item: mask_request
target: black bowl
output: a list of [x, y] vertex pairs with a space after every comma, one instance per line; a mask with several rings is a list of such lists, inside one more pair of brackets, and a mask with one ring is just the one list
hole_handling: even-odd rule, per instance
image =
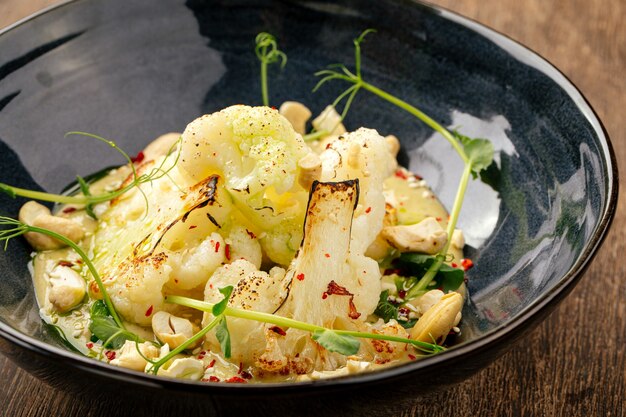
[[[286, 100], [301, 100], [318, 112], [338, 94], [342, 86], [330, 85], [311, 95], [315, 71], [335, 62], [353, 63], [352, 39], [367, 27], [378, 29], [363, 45], [364, 78], [414, 104], [445, 125], [458, 126], [467, 135], [491, 138], [497, 150], [497, 169], [490, 171], [489, 182], [472, 182], [459, 224], [466, 232], [469, 254], [477, 265], [468, 273], [471, 300], [464, 309], [463, 335], [455, 347], [439, 355], [391, 369], [346, 378], [297, 384], [250, 385], [198, 383], [163, 379], [109, 366], [66, 351], [40, 322], [27, 267], [29, 247], [17, 239], [0, 256], [0, 350], [17, 363], [53, 385], [107, 402], [111, 391], [148, 396], [152, 401], [129, 402], [134, 411], [185, 407], [234, 412], [254, 404], [255, 414], [295, 413], [310, 414], [400, 406], [433, 389], [460, 381], [488, 364], [543, 319], [576, 284], [606, 235], [617, 204], [617, 170], [611, 146], [599, 121], [577, 89], [550, 64], [519, 44], [474, 22], [433, 7], [407, 1], [207, 1], [77, 0], [48, 10], [4, 31], [0, 37], [0, 182], [58, 192], [78, 174], [83, 175], [122, 161], [99, 145], [63, 136], [69, 130], [83, 130], [111, 138], [132, 153], [163, 132], [182, 130], [195, 117], [236, 103], [261, 104], [257, 62], [252, 49], [255, 35], [263, 30], [275, 34], [290, 60], [284, 72], [272, 67], [270, 79], [271, 103], [277, 105]], [[359, 95], [346, 121], [349, 129], [363, 125], [397, 135], [402, 141], [401, 161], [426, 178], [449, 208], [453, 199], [462, 165], [443, 140], [414, 118], [364, 91]], [[0, 196], [0, 214], [14, 216], [23, 200]]]

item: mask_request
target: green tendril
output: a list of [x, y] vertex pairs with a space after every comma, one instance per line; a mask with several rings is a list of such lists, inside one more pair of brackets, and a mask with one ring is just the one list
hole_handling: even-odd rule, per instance
[[0, 230], [0, 242], [4, 242], [5, 251], [9, 240], [15, 237], [20, 236], [28, 232], [39, 233], [49, 236], [60, 241], [70, 247], [81, 257], [88, 269], [97, 285], [103, 297], [103, 300], [116, 324], [122, 329], [126, 329], [122, 321], [117, 313], [106, 289], [94, 265], [91, 260], [83, 250], [76, 243], [64, 236], [55, 232], [41, 227], [31, 226], [17, 220], [4, 216], [0, 216], [0, 226], [4, 228]]
[[258, 34], [255, 40], [255, 52], [261, 64], [260, 71], [262, 94], [263, 103], [265, 106], [269, 106], [269, 100], [267, 76], [267, 68], [269, 64], [280, 62], [281, 69], [284, 68], [287, 62], [287, 57], [285, 53], [279, 50], [274, 36], [265, 32], [263, 32]]
[[[427, 115], [416, 107], [365, 81], [362, 76], [361, 67], [361, 45], [367, 35], [375, 31], [371, 29], [367, 29], [354, 39], [355, 55], [355, 73], [352, 73], [344, 64], [335, 64], [322, 71], [318, 71], [315, 75], [321, 78], [313, 90], [316, 91], [328, 82], [335, 80], [343, 81], [352, 84], [349, 88], [339, 95], [335, 102], [336, 104], [348, 95], [347, 105], [348, 109], [358, 90], [364, 89], [414, 116], [440, 134], [448, 141], [462, 160], [465, 166], [455, 198], [447, 228], [447, 234], [451, 237], [455, 229], [460, 213], [468, 183], [471, 176], [477, 176], [480, 170], [485, 168], [491, 163], [493, 156], [493, 145], [485, 139], [473, 139], [465, 137], [456, 132], [452, 132]], [[436, 260], [416, 285], [409, 290], [405, 299], [410, 300], [423, 292], [434, 278], [444, 261], [452, 239], [448, 239], [446, 243], [438, 255]], [[346, 114], [347, 110], [343, 108], [342, 121]]]

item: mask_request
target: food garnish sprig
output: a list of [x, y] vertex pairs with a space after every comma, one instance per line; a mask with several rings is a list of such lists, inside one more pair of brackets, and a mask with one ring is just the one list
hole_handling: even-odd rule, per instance
[[[317, 77], [322, 77], [313, 90], [315, 91], [325, 84], [333, 80], [344, 81], [352, 85], [340, 95], [333, 105], [337, 105], [344, 97], [348, 97], [342, 113], [342, 121], [345, 116], [349, 107], [358, 91], [362, 89], [367, 91], [411, 114], [440, 134], [448, 141], [463, 161], [464, 167], [448, 222], [447, 229], [447, 235], [451, 237], [456, 227], [470, 177], [476, 178], [482, 170], [487, 168], [492, 163], [494, 150], [491, 142], [485, 139], [476, 139], [465, 136], [455, 131], [450, 131], [420, 110], [416, 107], [369, 83], [363, 79], [361, 71], [361, 45], [366, 35], [376, 31], [372, 29], [367, 29], [358, 37], [354, 39], [355, 51], [355, 72], [350, 71], [344, 64], [337, 64], [316, 73]], [[435, 260], [424, 275], [406, 293], [405, 300], [410, 300], [424, 293], [444, 263], [451, 243], [451, 238], [449, 238], [440, 252], [435, 256]]]
[[[346, 330], [332, 329], [268, 313], [240, 309], [226, 306], [232, 290], [232, 286], [219, 290], [225, 297], [221, 302], [214, 304], [180, 296], [166, 296], [166, 302], [188, 307], [213, 314], [216, 318], [206, 327], [199, 332], [187, 346], [194, 342], [197, 335], [201, 333], [205, 334], [211, 329], [205, 330], [210, 326], [215, 326], [214, 322], [219, 319], [224, 323], [222, 331], [227, 334], [226, 317], [236, 317], [275, 325], [281, 327], [297, 329], [310, 332], [312, 339], [329, 351], [339, 353], [347, 356], [356, 354], [361, 346], [357, 338], [382, 340], [410, 344], [426, 354], [433, 354], [446, 350], [442, 346], [411, 339], [382, 334]], [[230, 356], [230, 341], [226, 345], [222, 340], [229, 340], [229, 337], [220, 336], [218, 327], [217, 337], [227, 358]], [[216, 316], [216, 306], [220, 306], [217, 312], [220, 316]]]
[[102, 295], [104, 303], [115, 323], [120, 329], [125, 330], [125, 326], [117, 313], [99, 274], [91, 260], [81, 247], [71, 240], [60, 234], [44, 228], [28, 225], [18, 220], [4, 216], [0, 216], [0, 224], [3, 228], [0, 232], [0, 242], [4, 242], [4, 249], [6, 250], [9, 240], [29, 232], [36, 233], [40, 233], [49, 236], [62, 242], [74, 250], [81, 258], [88, 269], [97, 285], [99, 290]]
[[261, 64], [260, 69], [261, 85], [262, 91], [263, 105], [269, 106], [269, 100], [267, 76], [267, 68], [269, 64], [280, 62], [281, 69], [284, 68], [287, 62], [287, 58], [286, 54], [279, 50], [274, 36], [265, 32], [261, 32], [256, 36], [255, 43], [256, 43], [255, 52]]
[[[87, 184], [82, 177], [78, 176], [77, 179], [81, 189], [82, 195], [66, 195], [49, 193], [15, 187], [4, 183], [0, 183], [0, 191], [5, 193], [14, 198], [18, 196], [43, 201], [65, 204], [74, 204], [85, 205], [89, 213], [92, 205], [112, 200], [137, 187], [141, 191], [140, 185], [159, 179], [165, 176], [169, 176], [169, 172], [176, 166], [180, 156], [180, 147], [177, 155], [171, 166], [165, 168], [164, 165], [167, 159], [166, 157], [159, 166], [142, 175], [138, 175], [135, 166], [131, 157], [114, 142], [94, 134], [82, 132], [69, 132], [65, 135], [80, 135], [96, 139], [107, 144], [121, 154], [128, 163], [132, 171], [132, 181], [120, 189], [99, 195], [91, 195]], [[179, 144], [181, 140], [181, 138], [172, 145], [168, 154], [172, 152]]]

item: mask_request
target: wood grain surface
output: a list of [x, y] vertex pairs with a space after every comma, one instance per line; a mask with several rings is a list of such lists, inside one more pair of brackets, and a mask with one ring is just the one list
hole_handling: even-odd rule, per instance
[[[624, 257], [626, 242], [626, 203], [622, 197], [611, 232], [595, 260], [578, 286], [546, 321], [508, 353], [478, 374], [453, 388], [402, 412], [402, 416], [622, 416], [626, 415], [626, 264]], [[557, 66], [584, 94], [603, 122], [612, 140], [619, 164], [626, 160], [626, 126], [624, 115], [626, 108], [626, 1], [619, 0], [435, 0], [434, 3], [476, 20], [507, 35], [536, 51]], [[0, 416], [110, 416], [115, 414], [115, 404], [102, 407], [84, 402], [48, 387], [0, 356]], [[49, 0], [0, 0], [0, 28], [55, 2]], [[387, 415], [383, 410], [373, 410], [371, 415]]]

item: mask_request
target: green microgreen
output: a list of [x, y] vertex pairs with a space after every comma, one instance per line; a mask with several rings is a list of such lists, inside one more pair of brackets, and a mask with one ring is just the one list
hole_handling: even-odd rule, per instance
[[[112, 141], [106, 139], [100, 136], [83, 132], [68, 132], [65, 136], [74, 135], [80, 135], [96, 139], [109, 145], [121, 154], [127, 161], [132, 171], [132, 176], [133, 180], [123, 187], [117, 190], [99, 195], [91, 195], [88, 191], [89, 188], [86, 181], [77, 178], [82, 195], [69, 195], [55, 194], [25, 189], [14, 187], [0, 182], [0, 191], [5, 193], [14, 198], [18, 196], [29, 198], [36, 200], [52, 202], [64, 204], [75, 204], [86, 205], [88, 210], [94, 205], [100, 203], [112, 200], [135, 188], [142, 184], [157, 180], [164, 176], [168, 176], [169, 172], [175, 167], [180, 157], [181, 147], [178, 147], [178, 152], [171, 166], [165, 168], [166, 158], [164, 158], [160, 165], [141, 175], [137, 174], [134, 164], [129, 156]], [[181, 141], [181, 137], [172, 146], [168, 154], [172, 152], [178, 145]]]
[[101, 300], [97, 300], [92, 305], [90, 311], [90, 320], [89, 329], [92, 335], [103, 341], [103, 348], [117, 349], [121, 348], [127, 340], [133, 341], [138, 343], [143, 341], [137, 335], [120, 327], [113, 318], [110, 311], [105, 303]]
[[[382, 334], [335, 329], [330, 329], [320, 326], [268, 313], [245, 310], [227, 306], [221, 314], [225, 317], [234, 317], [272, 324], [282, 327], [298, 329], [311, 333], [314, 340], [327, 350], [340, 353], [347, 356], [357, 353], [360, 345], [355, 343], [355, 339], [376, 339], [409, 344], [427, 354], [432, 354], [446, 350], [442, 346], [405, 338]], [[181, 296], [166, 296], [166, 302], [184, 306], [207, 312], [212, 312], [215, 304], [204, 302]]]
[[[405, 299], [409, 300], [421, 295], [427, 291], [427, 287], [435, 284], [434, 286], [441, 289], [444, 293], [457, 290], [464, 281], [464, 274], [463, 270], [452, 267], [443, 262], [439, 267], [433, 279], [427, 282], [421, 279], [411, 286], [405, 295]], [[419, 253], [403, 253], [397, 261], [397, 266], [411, 276], [419, 276], [423, 277], [430, 269], [435, 264], [441, 261], [442, 255], [432, 256]]]
[[[452, 132], [440, 124], [416, 107], [367, 82], [363, 78], [361, 70], [361, 44], [367, 34], [372, 33], [373, 29], [368, 29], [354, 40], [355, 50], [355, 73], [351, 72], [344, 64], [337, 64], [316, 73], [317, 77], [322, 77], [313, 90], [315, 91], [328, 82], [335, 80], [343, 81], [352, 85], [338, 97], [345, 97], [347, 90], [356, 91], [363, 89], [411, 114], [437, 132], [447, 140], [465, 164], [451, 212], [447, 228], [448, 236], [452, 236], [456, 226], [470, 177], [476, 178], [481, 172], [489, 167], [493, 159], [493, 145], [487, 139], [473, 139], [462, 135], [456, 131]], [[451, 240], [450, 238], [417, 284], [421, 288], [426, 288], [435, 277], [444, 263]], [[413, 291], [412, 297], [418, 291]], [[350, 99], [354, 98], [350, 92]]]
[[285, 53], [279, 50], [274, 36], [265, 32], [261, 32], [256, 36], [255, 43], [256, 43], [255, 52], [261, 64], [260, 71], [262, 94], [263, 103], [265, 106], [269, 106], [269, 100], [267, 76], [267, 68], [269, 64], [280, 62], [281, 69], [284, 68], [287, 62], [287, 57]]
[[91, 274], [99, 289], [109, 313], [117, 326], [121, 329], [125, 330], [123, 323], [116, 311], [107, 291], [94, 265], [91, 260], [81, 247], [71, 240], [60, 234], [50, 230], [41, 227], [31, 226], [12, 218], [4, 216], [0, 216], [0, 242], [4, 242], [5, 251], [9, 240], [15, 237], [20, 236], [28, 232], [44, 234], [60, 241], [74, 250], [81, 258]]

